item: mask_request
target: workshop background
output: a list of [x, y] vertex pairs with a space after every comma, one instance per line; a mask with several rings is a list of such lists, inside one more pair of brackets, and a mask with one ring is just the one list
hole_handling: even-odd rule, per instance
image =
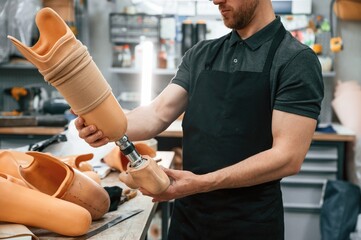
[[[137, 71], [128, 71], [120, 69], [114, 63], [114, 56], [118, 51], [116, 45], [121, 45], [110, 39], [111, 29], [114, 25], [110, 26], [110, 13], [124, 13], [124, 11], [138, 11], [145, 12], [150, 15], [159, 14], [178, 14], [175, 25], [177, 31], [174, 44], [176, 49], [175, 64], [179, 62], [181, 55], [181, 28], [180, 24], [188, 14], [195, 14], [192, 18], [194, 24], [200, 19], [205, 19], [218, 29], [207, 29], [209, 37], [214, 37], [222, 34], [228, 30], [223, 27], [216, 8], [212, 4], [208, 7], [213, 10], [202, 10], [206, 13], [197, 13], [202, 6], [196, 9], [194, 3], [204, 4], [204, 1], [170, 1], [158, 0], [138, 1], [124, 0], [100, 1], [86, 0], [86, 7], [79, 7], [76, 18], [73, 23], [78, 25], [79, 37], [88, 48], [97, 65], [113, 89], [114, 95], [119, 96], [123, 93], [121, 99], [125, 99], [123, 105], [127, 108], [132, 108], [138, 104], [133, 102], [140, 97], [136, 94], [138, 81], [132, 81], [140, 76]], [[329, 54], [328, 45], [324, 45], [323, 52], [331, 57], [332, 61], [330, 74], [325, 74], [326, 96], [321, 117], [321, 122], [331, 122], [336, 119], [332, 114], [330, 103], [333, 97], [334, 88], [337, 81], [355, 81], [360, 82], [360, 68], [361, 60], [357, 53], [361, 52], [361, 47], [359, 43], [361, 24], [357, 21], [349, 21], [335, 18], [330, 20], [330, 8], [331, 0], [325, 1], [304, 1], [312, 3], [311, 13], [313, 18], [320, 16], [330, 23], [333, 28], [334, 36], [341, 36], [343, 41], [343, 50], [336, 54]], [[27, 79], [25, 80], [13, 66], [5, 64], [0, 70], [1, 77], [11, 80], [1, 82], [0, 88], [12, 87], [15, 81], [24, 81], [24, 84], [40, 84], [39, 75], [32, 69], [27, 69]], [[0, 21], [7, 23], [9, 29], [2, 29], [0, 46], [10, 48], [13, 52], [15, 47], [10, 46], [4, 32], [11, 33], [11, 27], [24, 29], [24, 34], [34, 34], [26, 38], [33, 41], [36, 36], [29, 24], [21, 27], [21, 20], [11, 21], [16, 15], [11, 16], [6, 20], [7, 15], [5, 11], [1, 16]], [[171, 71], [155, 72], [157, 78], [154, 82], [153, 95], [159, 93], [172, 76], [175, 70], [171, 68]], [[7, 97], [2, 90], [0, 94], [1, 103], [0, 111], [9, 111], [16, 107], [13, 99]], [[31, 0], [27, 6], [32, 6], [33, 11], [41, 7], [41, 1]], [[330, 37], [326, 34], [317, 34], [320, 42], [327, 43]], [[0, 49], [5, 52], [0, 54], [0, 62], [7, 63], [6, 50]], [[28, 7], [27, 12], [21, 17], [30, 19], [35, 14], [30, 12]], [[131, 49], [133, 61], [132, 67], [135, 63], [134, 49]], [[165, 21], [163, 32], [171, 29], [164, 27], [170, 23]], [[28, 2], [18, 0], [12, 2]], [[129, 45], [134, 48], [134, 43]], [[22, 4], [17, 4], [20, 8]], [[295, 14], [296, 18], [300, 14]], [[160, 46], [156, 47], [161, 50]]]
[[[37, 41], [38, 35], [33, 21], [36, 12], [43, 6], [54, 7], [64, 19], [76, 35], [87, 47], [96, 64], [110, 85], [115, 96], [124, 109], [131, 109], [149, 101], [161, 91], [168, 84], [175, 72], [184, 51], [200, 40], [215, 38], [230, 31], [224, 27], [216, 6], [207, 0], [71, 0], [64, 1], [49, 0], [0, 0], [0, 149], [16, 148], [49, 138], [64, 128], [74, 117], [69, 111], [69, 105], [56, 90], [45, 82], [37, 70], [22, 58], [21, 54], [12, 46], [6, 36], [13, 35], [30, 45]], [[325, 88], [325, 96], [319, 121], [318, 132], [315, 136], [300, 174], [282, 180], [282, 188], [284, 196], [286, 236], [286, 240], [326, 239], [361, 239], [360, 196], [359, 188], [353, 188], [361, 185], [361, 103], [361, 0], [274, 0], [273, 5], [286, 27], [302, 42], [313, 48], [318, 55], [322, 65]], [[181, 137], [165, 135], [156, 138], [158, 150], [174, 151], [176, 155], [173, 168], [181, 168]], [[162, 239], [162, 211], [158, 209], [149, 228], [148, 240]], [[153, 48], [149, 56], [149, 68], [143, 68], [141, 61], [146, 43], [151, 43]], [[24, 126], [45, 127], [49, 132], [39, 134], [21, 132]], [[343, 210], [331, 211], [337, 207]]]

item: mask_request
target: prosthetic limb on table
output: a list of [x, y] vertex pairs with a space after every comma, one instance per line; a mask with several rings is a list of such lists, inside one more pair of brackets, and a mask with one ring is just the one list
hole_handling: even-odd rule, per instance
[[85, 234], [88, 230], [92, 221], [90, 213], [86, 209], [75, 204], [48, 195], [41, 192], [30, 189], [12, 180], [8, 175], [0, 174], [0, 195], [1, 193], [0, 204], [1, 208], [0, 215], [0, 221], [22, 224], [42, 228], [67, 236], [79, 236]]
[[39, 27], [40, 37], [37, 43], [32, 47], [28, 47], [15, 38], [7, 36], [23, 55], [39, 69], [45, 80], [57, 89], [67, 101], [75, 113], [84, 118], [87, 125], [93, 124], [107, 136], [110, 140], [115, 142], [128, 159], [130, 163], [128, 171], [138, 186], [143, 188], [154, 194], [160, 193], [166, 190], [170, 183], [168, 176], [157, 165], [151, 162], [155, 160], [142, 157], [136, 150], [125, 134], [127, 126], [127, 121], [124, 112], [112, 93], [109, 85], [104, 78], [89, 54], [86, 47], [79, 41], [75, 37], [70, 29], [57, 13], [50, 8], [43, 8], [36, 14], [36, 25]]

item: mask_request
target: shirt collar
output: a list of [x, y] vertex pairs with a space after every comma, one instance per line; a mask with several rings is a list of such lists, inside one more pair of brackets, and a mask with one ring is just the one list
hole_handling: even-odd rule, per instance
[[251, 50], [255, 50], [261, 46], [264, 43], [269, 40], [273, 38], [279, 28], [282, 24], [279, 16], [277, 16], [276, 19], [262, 29], [257, 32], [250, 37], [245, 40], [243, 40], [239, 37], [238, 33], [234, 30], [232, 32], [230, 38], [230, 47], [239, 42], [242, 42], [246, 44]]

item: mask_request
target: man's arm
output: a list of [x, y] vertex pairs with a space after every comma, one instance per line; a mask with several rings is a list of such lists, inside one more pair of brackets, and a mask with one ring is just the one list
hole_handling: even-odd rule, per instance
[[152, 196], [155, 201], [164, 201], [197, 193], [211, 191], [219, 189], [244, 187], [251, 186], [279, 179], [299, 172], [305, 156], [309, 148], [316, 125], [316, 120], [306, 117], [276, 110], [274, 109], [272, 123], [273, 145], [271, 149], [262, 152], [252, 156], [231, 166], [203, 175], [196, 175], [187, 171], [180, 171], [168, 169], [163, 169], [173, 180], [172, 184], [165, 193], [157, 196]]
[[176, 84], [169, 84], [150, 104], [146, 106], [142, 106], [135, 109], [126, 114], [128, 122], [128, 126], [126, 134], [132, 141], [143, 140], [148, 139], [154, 137], [163, 131], [167, 129], [169, 125], [181, 115], [184, 111], [188, 100], [187, 95], [187, 91], [182, 87]]
[[291, 175], [298, 174], [313, 137], [317, 121], [313, 119], [290, 113], [274, 110], [273, 113], [272, 124], [273, 144], [272, 148], [250, 157], [234, 165], [206, 175], [203, 177], [210, 179], [214, 184], [206, 191], [224, 188], [230, 188], [250, 186], [282, 178]]
[[[128, 127], [126, 133], [131, 141], [142, 140], [148, 139], [154, 137], [166, 129], [185, 109], [187, 102], [187, 91], [182, 87], [176, 84], [169, 84], [149, 105], [136, 108], [126, 114], [128, 122]], [[79, 137], [85, 140], [90, 145], [93, 147], [98, 147], [104, 145], [109, 141], [106, 136], [93, 125], [85, 126], [84, 121], [80, 116], [75, 120], [75, 125], [79, 133]]]

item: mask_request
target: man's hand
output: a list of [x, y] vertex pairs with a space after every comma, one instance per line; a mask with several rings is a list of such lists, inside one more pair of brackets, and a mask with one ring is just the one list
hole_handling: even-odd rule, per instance
[[200, 192], [201, 187], [200, 186], [200, 179], [202, 175], [197, 175], [189, 171], [177, 170], [163, 168], [164, 171], [168, 176], [171, 180], [171, 183], [167, 190], [160, 194], [155, 195], [150, 193], [142, 188], [138, 189], [144, 194], [153, 198], [152, 202], [158, 202], [167, 201], [183, 197]]
[[104, 134], [93, 125], [85, 126], [85, 122], [83, 118], [79, 117], [75, 120], [75, 126], [79, 133], [79, 137], [85, 140], [90, 146], [95, 147], [99, 147], [104, 145], [108, 143], [109, 139], [108, 138], [104, 136]]

